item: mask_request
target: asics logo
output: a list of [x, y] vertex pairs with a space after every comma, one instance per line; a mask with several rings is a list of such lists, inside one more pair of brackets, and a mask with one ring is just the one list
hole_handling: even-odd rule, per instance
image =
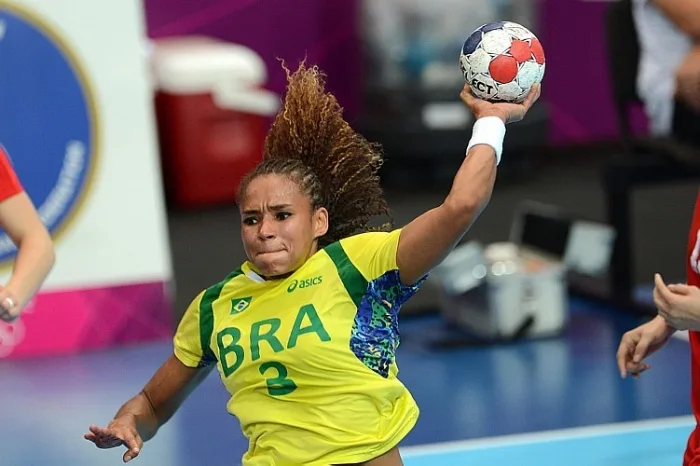
[[298, 288], [300, 289], [307, 288], [318, 285], [322, 283], [322, 276], [316, 276], [316, 277], [304, 279], [300, 280], [294, 279], [288, 287], [287, 290], [290, 293]]

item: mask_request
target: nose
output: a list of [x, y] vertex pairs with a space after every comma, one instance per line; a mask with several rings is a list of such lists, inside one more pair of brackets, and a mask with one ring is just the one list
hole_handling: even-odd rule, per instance
[[260, 238], [265, 240], [274, 238], [276, 236], [274, 222], [273, 220], [266, 217], [265, 216], [259, 224], [258, 234]]

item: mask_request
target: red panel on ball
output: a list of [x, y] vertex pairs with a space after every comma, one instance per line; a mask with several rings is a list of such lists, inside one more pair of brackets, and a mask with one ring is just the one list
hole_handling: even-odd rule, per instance
[[492, 60], [489, 66], [489, 72], [492, 79], [497, 82], [505, 84], [511, 82], [516, 78], [518, 71], [518, 64], [515, 58], [505, 55], [501, 55]]
[[510, 54], [516, 59], [518, 63], [522, 63], [530, 59], [532, 55], [531, 51], [530, 46], [527, 42], [519, 40], [514, 40], [511, 44], [510, 50]]
[[541, 44], [537, 38], [532, 38], [530, 48], [535, 59], [538, 64], [544, 64], [545, 60], [544, 50]]

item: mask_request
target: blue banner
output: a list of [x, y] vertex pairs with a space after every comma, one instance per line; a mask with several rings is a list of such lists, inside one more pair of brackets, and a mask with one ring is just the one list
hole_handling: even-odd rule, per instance
[[[0, 4], [0, 142], [9, 156], [23, 186], [37, 208], [44, 223], [52, 234], [64, 227], [82, 200], [94, 167], [96, 148], [94, 102], [79, 67], [73, 55], [56, 33], [34, 15]], [[0, 230], [0, 263], [14, 257], [16, 249], [5, 233]]]

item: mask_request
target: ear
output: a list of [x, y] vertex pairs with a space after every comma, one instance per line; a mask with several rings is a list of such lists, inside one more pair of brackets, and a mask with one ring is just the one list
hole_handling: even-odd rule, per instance
[[316, 239], [323, 236], [327, 233], [329, 226], [329, 218], [327, 209], [323, 207], [319, 207], [313, 214], [313, 224], [314, 238]]

